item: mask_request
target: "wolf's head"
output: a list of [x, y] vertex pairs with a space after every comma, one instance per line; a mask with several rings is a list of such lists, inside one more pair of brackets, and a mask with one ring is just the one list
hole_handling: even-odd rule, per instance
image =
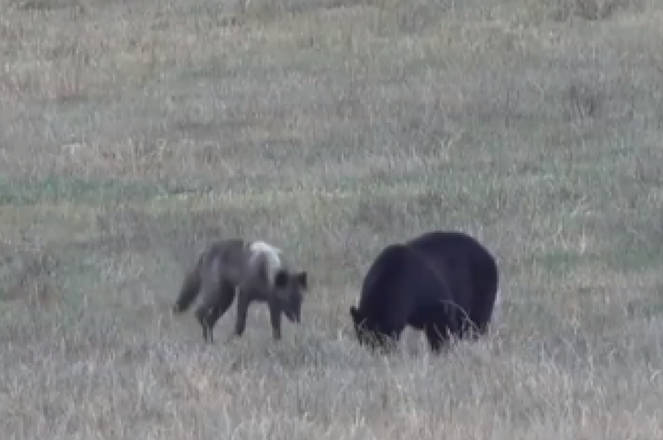
[[260, 279], [266, 281], [268, 287], [280, 303], [282, 310], [290, 321], [299, 323], [301, 316], [300, 312], [304, 294], [307, 289], [307, 273], [304, 271], [296, 273], [290, 271], [284, 263], [281, 256], [283, 251], [263, 241], [254, 241], [249, 246], [249, 265], [256, 269]]
[[307, 289], [307, 273], [304, 271], [296, 273], [291, 273], [284, 269], [279, 269], [274, 276], [274, 293], [280, 302], [282, 310], [288, 319], [293, 322], [299, 323], [301, 319], [301, 305], [303, 301], [304, 295]]

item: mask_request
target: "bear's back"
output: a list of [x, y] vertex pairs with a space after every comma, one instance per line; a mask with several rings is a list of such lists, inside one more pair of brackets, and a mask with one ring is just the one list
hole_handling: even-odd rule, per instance
[[403, 244], [393, 244], [386, 247], [377, 257], [365, 277], [363, 282], [360, 303], [360, 309], [373, 319], [386, 320], [395, 324], [400, 321], [405, 322], [422, 311], [438, 305], [443, 301], [451, 300], [445, 279], [435, 268], [425, 260], [426, 257], [418, 254], [408, 246]]
[[451, 295], [455, 303], [462, 307], [480, 325], [489, 319], [492, 310], [498, 283], [498, 274], [495, 260], [488, 250], [475, 239], [468, 235], [461, 232], [442, 232], [436, 231], [427, 233], [408, 242], [408, 246], [424, 256], [430, 264], [434, 266], [446, 281]]
[[437, 231], [424, 234], [408, 242], [407, 245], [425, 258], [439, 270], [443, 271], [449, 282], [455, 285], [454, 274], [461, 274], [472, 278], [479, 277], [497, 281], [497, 268], [493, 256], [474, 238], [461, 232], [442, 232]]

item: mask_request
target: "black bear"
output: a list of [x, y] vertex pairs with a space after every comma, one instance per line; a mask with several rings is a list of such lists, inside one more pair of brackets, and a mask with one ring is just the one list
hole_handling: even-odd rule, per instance
[[424, 331], [431, 348], [436, 353], [451, 335], [461, 338], [470, 335], [474, 337], [485, 334], [490, 320], [498, 291], [498, 271], [494, 258], [477, 240], [462, 232], [433, 231], [426, 233], [407, 242], [392, 244], [383, 249], [369, 269], [363, 282], [359, 307], [351, 306], [350, 311], [358, 341], [373, 348], [397, 341], [406, 325]]

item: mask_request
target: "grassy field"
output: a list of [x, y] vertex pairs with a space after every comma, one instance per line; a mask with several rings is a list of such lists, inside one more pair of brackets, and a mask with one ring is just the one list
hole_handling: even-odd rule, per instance
[[[661, 439], [663, 432], [663, 3], [657, 0], [232, 0], [0, 0], [0, 431], [5, 439], [523, 439]], [[501, 271], [502, 311], [489, 336], [476, 343], [461, 343], [442, 356], [430, 355], [422, 334], [407, 330], [397, 353], [387, 357], [370, 354], [356, 343], [348, 310], [357, 300], [362, 277], [378, 251], [389, 242], [405, 240], [429, 229], [459, 229], [476, 236], [496, 255]], [[208, 240], [233, 236], [267, 240], [282, 248], [297, 267], [308, 270], [311, 290], [304, 303], [300, 328], [285, 321], [281, 342], [272, 341], [266, 306], [252, 306], [244, 338], [231, 340], [235, 307], [218, 322], [215, 345], [205, 345], [193, 314], [173, 317], [169, 311], [185, 271]]]

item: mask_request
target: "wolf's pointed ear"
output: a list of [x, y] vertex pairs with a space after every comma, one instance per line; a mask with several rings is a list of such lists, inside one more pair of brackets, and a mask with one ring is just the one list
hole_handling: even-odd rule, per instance
[[279, 270], [275, 275], [274, 279], [274, 283], [275, 287], [280, 288], [281, 288], [287, 285], [288, 280], [288, 276], [287, 272], [283, 270]]
[[296, 279], [299, 284], [303, 289], [307, 289], [308, 288], [307, 281], [307, 272], [305, 271], [301, 271], [303, 272], [299, 272], [296, 276]]

